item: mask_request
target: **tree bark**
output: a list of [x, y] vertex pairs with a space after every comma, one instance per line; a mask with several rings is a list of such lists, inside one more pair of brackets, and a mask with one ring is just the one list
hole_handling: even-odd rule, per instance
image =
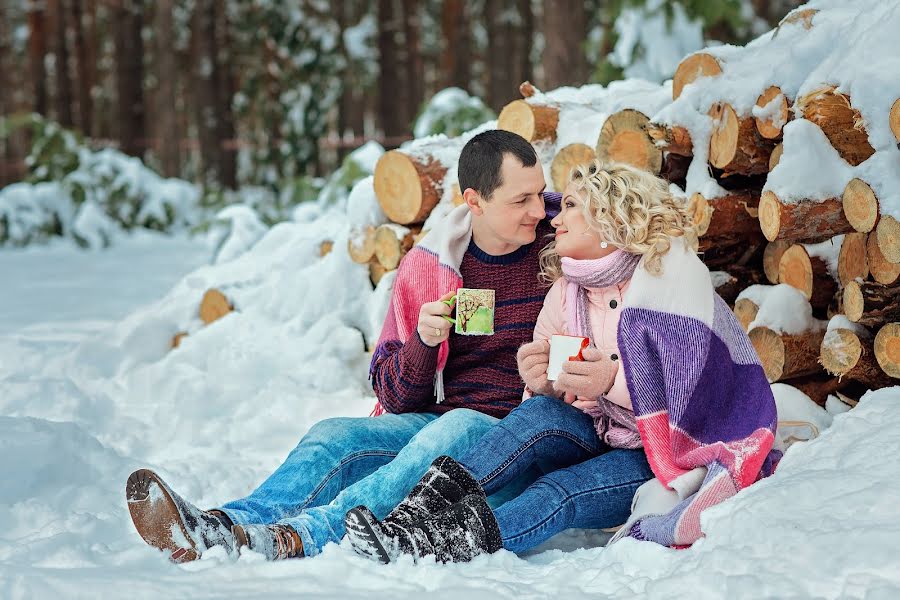
[[52, 50], [55, 60], [55, 111], [57, 121], [64, 127], [71, 129], [74, 124], [72, 107], [73, 103], [73, 86], [69, 68], [69, 53], [67, 41], [67, 18], [69, 6], [62, 0], [48, 0], [49, 13], [53, 24], [51, 33], [52, 41]]
[[[76, 74], [78, 106], [78, 125], [83, 134], [90, 137], [92, 130], [93, 104], [91, 96], [91, 91], [93, 84], [93, 77], [92, 68], [89, 64], [87, 43], [85, 37], [85, 16], [83, 4], [83, 0], [70, 0], [71, 21], [74, 33], [74, 48], [76, 67]], [[93, 15], [89, 15], [92, 20]]]
[[217, 113], [220, 172], [219, 183], [230, 189], [237, 189], [237, 142], [232, 103], [236, 90], [236, 83], [233, 73], [234, 60], [232, 60], [229, 33], [230, 29], [224, 0], [215, 0], [214, 7], [216, 11], [214, 37], [212, 41], [214, 50], [217, 93], [215, 107]]
[[400, 77], [401, 68], [397, 36], [399, 28], [399, 19], [392, 0], [378, 0], [378, 41], [380, 73], [378, 79], [378, 121], [384, 134], [386, 147], [397, 147], [400, 139], [408, 133], [410, 123], [405, 122], [405, 111], [397, 110], [397, 94], [403, 90], [402, 81]]
[[444, 87], [458, 87], [467, 91], [470, 89], [472, 56], [471, 39], [466, 3], [462, 0], [444, 0], [441, 20], [444, 43], [442, 59], [443, 72], [445, 77]]
[[543, 10], [545, 47], [543, 57], [544, 79], [544, 89], [552, 89], [566, 85], [583, 85], [587, 78], [587, 60], [581, 45], [587, 36], [585, 6], [583, 0], [543, 0]]
[[47, 51], [45, 29], [45, 12], [43, 0], [31, 0], [28, 7], [29, 41], [28, 45], [29, 67], [33, 90], [33, 111], [41, 115], [47, 115], [48, 103], [48, 98], [45, 63], [45, 58]]
[[156, 91], [155, 144], [163, 175], [167, 177], [176, 177], [180, 175], [181, 159], [179, 142], [182, 136], [177, 121], [178, 114], [176, 90], [178, 69], [176, 55], [173, 10], [174, 0], [158, 0], [155, 17], [156, 35], [156, 66], [158, 87]]
[[508, 103], [517, 98], [518, 85], [532, 76], [529, 57], [533, 32], [533, 16], [530, 4], [527, 0], [499, 0], [485, 3], [485, 22], [487, 29], [488, 44], [486, 61], [488, 81], [487, 92], [487, 100], [492, 109], [498, 112]]
[[141, 157], [145, 149], [146, 141], [146, 130], [143, 85], [143, 58], [144, 50], [142, 37], [143, 17], [143, 0], [123, 0], [114, 7], [116, 71], [118, 138], [122, 152], [134, 156]]
[[420, 3], [415, 0], [402, 0], [403, 7], [404, 25], [407, 100], [407, 123], [413, 124], [424, 101], [424, 63], [421, 50], [421, 12]]

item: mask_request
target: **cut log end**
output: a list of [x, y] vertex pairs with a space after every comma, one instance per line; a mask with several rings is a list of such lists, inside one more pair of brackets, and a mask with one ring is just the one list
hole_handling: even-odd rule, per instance
[[369, 264], [370, 280], [376, 288], [386, 274], [390, 271], [383, 266], [377, 259], [373, 259]]
[[722, 73], [721, 65], [717, 59], [708, 53], [700, 52], [691, 55], [681, 61], [673, 77], [673, 100], [677, 99], [683, 91], [684, 87], [701, 77], [710, 77], [718, 75]]
[[863, 346], [859, 338], [853, 331], [846, 329], [834, 329], [826, 333], [821, 346], [820, 361], [825, 370], [831, 374], [839, 377], [850, 373], [857, 364], [863, 352]]
[[332, 249], [333, 251], [334, 242], [330, 240], [325, 240], [320, 243], [319, 249], [319, 253], [320, 257], [324, 257], [331, 253]]
[[229, 302], [225, 295], [215, 288], [211, 288], [204, 293], [199, 309], [199, 315], [202, 321], [207, 325], [221, 318], [232, 311], [233, 307]]
[[659, 174], [662, 167], [663, 158], [661, 149], [657, 147], [653, 140], [647, 132], [649, 121], [646, 115], [636, 110], [626, 109], [613, 114], [607, 119], [602, 128], [596, 146], [596, 156], [604, 161], [622, 162], [649, 171], [654, 174]]
[[842, 206], [846, 218], [856, 231], [863, 232], [869, 232], [873, 230], [879, 218], [879, 206], [877, 197], [871, 187], [865, 182], [858, 178], [853, 178], [846, 186], [842, 195]]
[[783, 150], [783, 143], [778, 143], [774, 148], [770, 156], [769, 161], [768, 168], [769, 172], [773, 171], [779, 163], [782, 156]]
[[727, 103], [722, 102], [714, 104], [710, 109], [709, 116], [713, 119], [714, 125], [709, 144], [709, 163], [729, 174], [755, 175], [768, 172], [770, 156], [775, 143], [760, 136], [756, 130], [755, 120], [751, 117], [739, 117], [733, 107]]
[[784, 253], [779, 264], [779, 281], [801, 291], [808, 300], [811, 298], [815, 281], [815, 277], [813, 271], [812, 260], [805, 248], [798, 244], [790, 247]]
[[755, 117], [755, 123], [758, 131], [764, 138], [771, 139], [775, 139], [781, 136], [783, 126], [788, 121], [790, 113], [787, 99], [782, 93], [780, 88], [776, 86], [771, 86], [757, 98], [756, 106], [762, 108], [767, 106], [770, 102], [775, 101], [777, 104], [777, 112], [773, 118], [765, 118]]
[[384, 154], [376, 164], [374, 175], [374, 188], [383, 212], [393, 221], [404, 225], [423, 222], [430, 212], [440, 199], [442, 192], [441, 186], [447, 169], [437, 161], [432, 159], [420, 159], [399, 151], [393, 150]]
[[893, 378], [900, 378], [900, 323], [888, 323], [881, 328], [876, 336], [874, 347], [875, 355], [879, 365], [886, 374]]
[[893, 284], [900, 276], [900, 264], [895, 264], [888, 261], [882, 253], [878, 243], [876, 234], [870, 234], [867, 239], [867, 261], [870, 273], [875, 281], [882, 284]]
[[519, 134], [530, 142], [545, 140], [550, 141], [555, 141], [559, 114], [558, 108], [550, 106], [531, 104], [523, 100], [515, 100], [504, 107], [498, 117], [497, 128]]
[[571, 172], [574, 167], [589, 163], [596, 158], [595, 150], [586, 144], [576, 143], [565, 146], [557, 153], [552, 162], [551, 167], [551, 177], [556, 191], [562, 192], [568, 183]]
[[701, 193], [694, 193], [690, 199], [690, 208], [693, 214], [693, 221], [698, 236], [702, 236], [706, 234], [709, 228], [712, 218], [713, 210], [709, 203]]
[[888, 215], [884, 215], [879, 220], [876, 229], [877, 243], [884, 257], [891, 263], [895, 264], [900, 263], [900, 223], [894, 218]]
[[781, 258], [785, 252], [792, 245], [789, 241], [776, 240], [768, 244], [764, 250], [763, 259], [763, 266], [766, 277], [771, 284], [779, 284], [779, 271]]
[[179, 347], [183, 339], [188, 336], [187, 332], [182, 331], [177, 333], [173, 338], [169, 346], [173, 349]]
[[839, 253], [838, 262], [838, 270], [839, 282], [844, 285], [851, 281], [858, 279], [865, 279], [869, 274], [867, 259], [866, 241], [868, 236], [865, 233], [849, 233], [844, 236]]
[[530, 81], [523, 81], [519, 87], [519, 91], [523, 98], [528, 98], [540, 92]]
[[896, 140], [900, 143], [900, 98], [894, 102], [890, 111], [889, 121], [891, 130], [894, 135]]
[[747, 298], [739, 298], [735, 303], [733, 311], [744, 331], [749, 331], [749, 325], [757, 316], [759, 309], [758, 305], [754, 302]]
[[396, 269], [403, 257], [413, 244], [415, 232], [389, 224], [380, 226], [376, 231], [375, 238], [375, 256], [378, 262], [388, 271]]
[[770, 382], [778, 381], [782, 376], [785, 359], [785, 349], [784, 344], [780, 335], [768, 328], [764, 327], [757, 327], [749, 332], [749, 337], [752, 344], [758, 355], [766, 376]]
[[814, 16], [818, 11], [817, 9], [802, 9], [793, 11], [783, 18], [779, 24], [779, 27], [789, 24], [796, 23], [801, 23], [805, 29], [809, 30], [812, 26], [812, 20]]
[[773, 242], [778, 238], [781, 228], [781, 218], [782, 206], [776, 195], [770, 191], [765, 191], [761, 197], [759, 207], [759, 215], [760, 227], [767, 240]]
[[353, 230], [348, 239], [348, 254], [354, 262], [361, 264], [366, 264], [371, 260], [374, 255], [375, 247], [375, 236], [376, 228], [371, 225], [368, 225], [362, 228]]

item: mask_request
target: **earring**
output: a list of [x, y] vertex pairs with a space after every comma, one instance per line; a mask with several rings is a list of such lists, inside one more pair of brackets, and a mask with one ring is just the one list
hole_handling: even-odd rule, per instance
[[601, 241], [600, 246], [603, 250], [604, 249], [608, 248], [608, 243], [604, 241]]

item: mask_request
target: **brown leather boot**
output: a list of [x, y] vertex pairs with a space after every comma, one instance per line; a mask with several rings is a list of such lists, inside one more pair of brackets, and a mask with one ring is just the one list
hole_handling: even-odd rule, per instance
[[180, 497], [154, 472], [146, 469], [141, 469], [131, 474], [126, 483], [126, 498], [130, 514], [137, 531], [147, 544], [171, 553], [171, 560], [179, 563], [195, 560], [205, 551], [214, 546], [223, 546], [230, 555], [235, 549], [235, 541], [230, 529], [226, 524], [227, 518], [216, 511], [203, 511]]
[[254, 524], [236, 525], [231, 530], [239, 549], [244, 547], [262, 554], [269, 560], [281, 560], [291, 558], [300, 558], [304, 557], [302, 540], [297, 532], [288, 525], [274, 524], [267, 525]]

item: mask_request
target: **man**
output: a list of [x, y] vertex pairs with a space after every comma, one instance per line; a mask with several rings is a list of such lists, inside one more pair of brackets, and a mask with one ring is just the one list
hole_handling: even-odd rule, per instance
[[[147, 543], [172, 553], [174, 562], [192, 561], [211, 546], [222, 546], [229, 552], [245, 546], [272, 559], [314, 556], [329, 542], [338, 542], [344, 534], [345, 512], [363, 502], [383, 518], [410, 490], [438, 455], [461, 456], [495, 423], [519, 403], [523, 386], [517, 370], [516, 351], [529, 341], [546, 292], [538, 282], [540, 238], [552, 231], [545, 218], [543, 170], [531, 145], [517, 134], [493, 129], [473, 137], [462, 150], [457, 171], [466, 206], [455, 209], [406, 256], [400, 265], [383, 331], [373, 357], [370, 374], [379, 404], [376, 417], [327, 419], [313, 426], [282, 465], [249, 496], [205, 512], [176, 495], [154, 472], [142, 469], [129, 476], [125, 492], [135, 528]], [[491, 336], [457, 336], [445, 318], [453, 309], [446, 302], [460, 286], [495, 289], [495, 333]]]

